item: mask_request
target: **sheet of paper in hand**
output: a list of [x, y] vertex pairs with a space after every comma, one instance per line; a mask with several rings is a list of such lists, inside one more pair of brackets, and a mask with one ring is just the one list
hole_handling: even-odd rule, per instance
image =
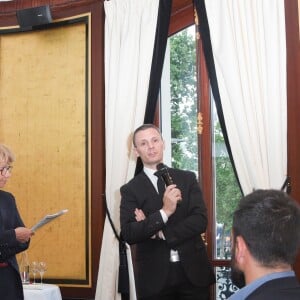
[[33, 231], [35, 231], [46, 224], [50, 222], [56, 218], [68, 212], [68, 209], [64, 209], [54, 214], [49, 214], [47, 215], [35, 224], [31, 229]]

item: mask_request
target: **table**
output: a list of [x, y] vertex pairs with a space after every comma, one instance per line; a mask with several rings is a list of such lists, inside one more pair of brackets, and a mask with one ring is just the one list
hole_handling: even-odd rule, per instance
[[24, 300], [62, 300], [62, 299], [59, 287], [57, 285], [49, 284], [42, 284], [36, 283], [38, 284], [24, 284], [23, 286], [24, 296]]

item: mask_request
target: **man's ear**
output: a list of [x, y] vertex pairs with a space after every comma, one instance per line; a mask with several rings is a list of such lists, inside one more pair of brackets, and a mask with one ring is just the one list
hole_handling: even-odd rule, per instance
[[139, 154], [135, 146], [133, 146], [133, 151], [137, 158], [138, 156], [139, 158]]
[[239, 263], [243, 263], [243, 262], [245, 259], [245, 255], [247, 254], [248, 250], [247, 245], [243, 237], [241, 236], [237, 236], [236, 239], [235, 247], [236, 255], [236, 259]]

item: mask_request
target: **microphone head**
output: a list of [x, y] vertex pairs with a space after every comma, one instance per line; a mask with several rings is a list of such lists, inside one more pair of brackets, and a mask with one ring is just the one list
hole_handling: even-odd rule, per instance
[[[158, 163], [156, 167], [157, 171], [155, 174], [156, 176], [160, 176], [163, 180], [167, 187], [168, 186], [175, 183], [173, 181], [173, 180], [168, 171], [168, 166], [162, 163]], [[177, 203], [179, 206], [182, 200], [182, 199], [179, 199], [177, 202]]]
[[168, 167], [164, 164], [163, 163], [159, 163], [156, 167], [158, 171], [154, 174], [157, 174], [155, 175], [161, 177], [167, 186], [168, 186], [174, 183], [168, 171]]
[[159, 163], [158, 165], [157, 163], [156, 169], [159, 171], [163, 169], [167, 169], [168, 167], [164, 164], [163, 163]]

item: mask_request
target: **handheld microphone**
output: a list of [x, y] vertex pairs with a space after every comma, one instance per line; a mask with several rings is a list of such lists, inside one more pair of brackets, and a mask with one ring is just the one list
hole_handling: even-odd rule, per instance
[[[174, 184], [173, 180], [169, 173], [168, 168], [165, 164], [161, 163], [159, 163], [156, 167], [157, 171], [157, 175], [161, 176], [166, 186], [168, 186]], [[179, 203], [183, 200], [181, 199], [177, 201], [177, 204], [181, 204]]]
[[172, 184], [174, 184], [173, 180], [168, 171], [168, 167], [162, 163], [159, 163], [156, 167], [158, 171], [157, 173], [161, 176], [163, 180], [167, 187], [168, 186]]

